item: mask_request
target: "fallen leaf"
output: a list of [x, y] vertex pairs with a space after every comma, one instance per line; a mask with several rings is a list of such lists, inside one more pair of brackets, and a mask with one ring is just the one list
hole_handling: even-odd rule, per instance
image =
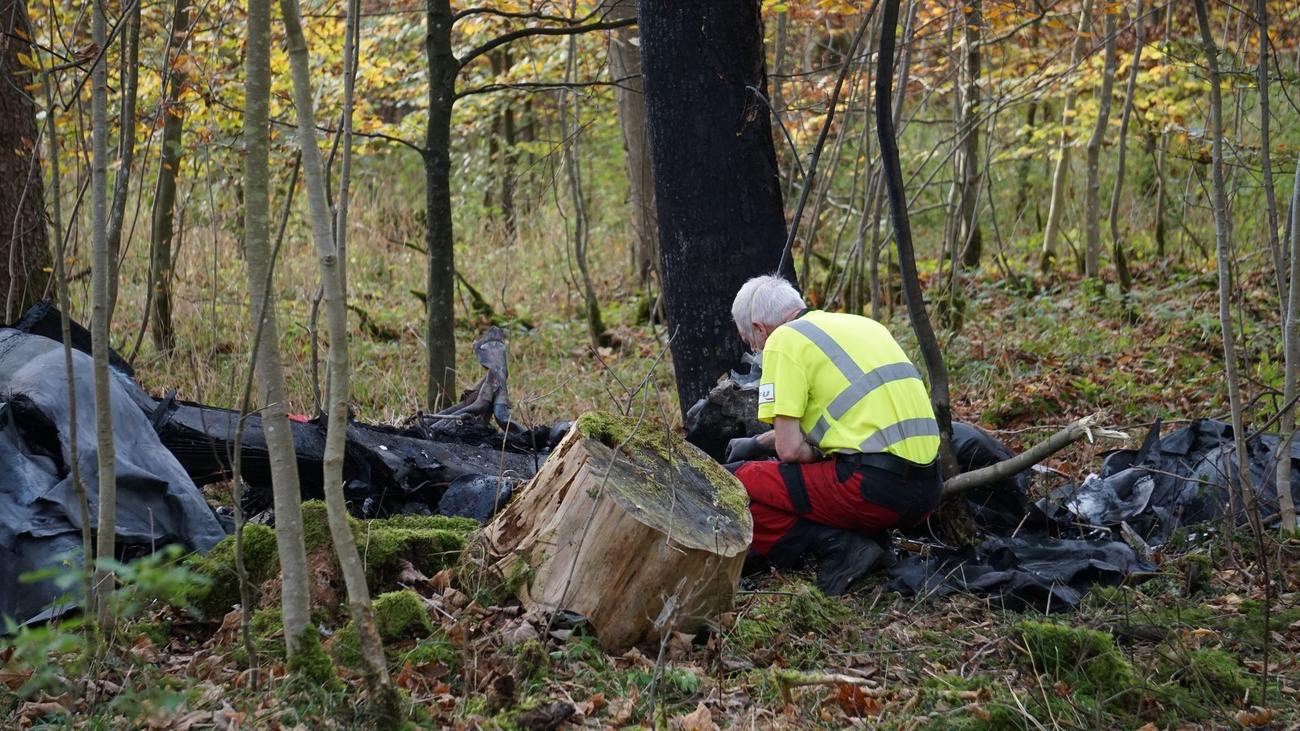
[[860, 686], [846, 683], [837, 685], [837, 692], [834, 699], [841, 709], [850, 717], [864, 717], [879, 713], [883, 706], [879, 700], [864, 693]]
[[711, 710], [701, 701], [695, 710], [689, 713], [671, 720], [670, 728], [680, 731], [714, 731], [719, 727], [713, 722]]

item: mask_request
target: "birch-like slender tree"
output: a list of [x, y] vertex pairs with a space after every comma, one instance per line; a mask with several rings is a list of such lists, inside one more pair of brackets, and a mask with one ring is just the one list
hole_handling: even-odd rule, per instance
[[954, 239], [950, 248], [955, 253], [953, 263], [955, 269], [959, 262], [967, 267], [978, 267], [982, 254], [982, 235], [976, 215], [976, 208], [981, 179], [981, 170], [979, 162], [979, 136], [981, 93], [980, 86], [983, 19], [981, 0], [970, 0], [963, 8], [963, 29], [960, 70], [960, 91], [956, 146], [954, 161], [957, 177], [954, 183], [958, 219], [950, 229]]
[[1091, 278], [1100, 276], [1101, 239], [1100, 172], [1100, 151], [1108, 128], [1114, 79], [1116, 74], [1116, 14], [1106, 7], [1104, 29], [1105, 37], [1105, 50], [1097, 117], [1093, 131], [1086, 148], [1086, 203], [1085, 210], [1086, 232], [1086, 245], [1084, 263], [1084, 273]]
[[1290, 242], [1288, 249], [1289, 269], [1289, 292], [1283, 319], [1285, 368], [1284, 387], [1284, 411], [1280, 421], [1283, 440], [1279, 448], [1279, 458], [1276, 471], [1279, 499], [1280, 527], [1283, 532], [1295, 532], [1297, 525], [1291, 482], [1292, 461], [1284, 456], [1290, 454], [1290, 447], [1296, 435], [1296, 400], [1300, 393], [1297, 382], [1300, 371], [1300, 159], [1297, 164], [1291, 200], [1289, 232]]
[[1255, 9], [1260, 43], [1257, 73], [1259, 103], [1260, 159], [1266, 206], [1266, 221], [1268, 241], [1274, 261], [1276, 279], [1280, 302], [1284, 313], [1287, 305], [1286, 266], [1278, 233], [1278, 212], [1271, 160], [1271, 136], [1269, 58], [1269, 21], [1267, 0], [1257, 0]]
[[111, 269], [109, 280], [109, 317], [111, 322], [118, 298], [119, 267], [121, 262], [121, 240], [126, 217], [126, 209], [135, 154], [136, 138], [136, 112], [138, 96], [140, 27], [141, 23], [141, 3], [137, 0], [130, 3], [126, 20], [127, 28], [121, 43], [119, 74], [121, 97], [119, 116], [119, 135], [113, 195], [108, 220], [107, 242]]
[[1112, 257], [1116, 266], [1118, 282], [1122, 293], [1127, 293], [1131, 288], [1132, 282], [1119, 232], [1118, 221], [1120, 197], [1123, 189], [1128, 133], [1144, 41], [1144, 0], [1137, 0], [1135, 15], [1135, 39], [1121, 116], [1116, 167], [1116, 174], [1109, 205], [1108, 220], [1112, 244]]
[[[58, 136], [55, 122], [57, 118], [56, 109], [55, 82], [49, 69], [43, 69], [42, 76], [46, 104], [45, 133], [50, 171], [50, 224], [56, 248], [53, 258], [56, 294], [60, 312], [60, 329], [63, 348], [68, 415], [67, 424], [68, 467], [77, 501], [83, 556], [82, 575], [83, 611], [87, 617], [94, 616], [94, 596], [92, 575], [92, 567], [95, 550], [93, 527], [86, 488], [81, 473], [77, 411], [78, 407], [72, 343], [69, 286], [66, 268], [66, 253], [61, 249], [64, 242], [62, 213], [60, 159]], [[54, 29], [51, 25], [51, 48], [55, 43]], [[27, 24], [27, 31], [31, 32], [31, 25]]]
[[348, 415], [349, 383], [348, 335], [343, 246], [346, 235], [348, 182], [351, 172], [352, 115], [358, 0], [350, 1], [344, 53], [345, 66], [341, 188], [336, 235], [329, 204], [323, 165], [317, 141], [309, 55], [297, 0], [280, 0], [286, 31], [286, 42], [291, 70], [303, 175], [309, 206], [309, 218], [320, 266], [329, 339], [326, 411], [328, 418], [323, 460], [323, 487], [330, 531], [348, 595], [350, 613], [356, 627], [372, 690], [383, 690], [390, 687], [381, 641], [375, 626], [364, 567], [350, 527], [343, 489], [343, 466]]
[[[1057, 159], [1053, 175], [1048, 214], [1040, 257], [1040, 270], [1046, 272], [1053, 267], [1060, 237], [1060, 230], [1065, 204], [1065, 192], [1071, 156], [1071, 116], [1076, 96], [1073, 86], [1068, 86], [1061, 108], [1062, 128], [1058, 145]], [[1093, 0], [1084, 0], [1071, 53], [1070, 67], [1077, 67], [1083, 57], [1090, 34]]]
[[1231, 315], [1232, 286], [1232, 223], [1228, 207], [1224, 175], [1221, 77], [1218, 62], [1218, 51], [1211, 32], [1205, 0], [1194, 0], [1210, 87], [1208, 134], [1212, 142], [1212, 208], [1216, 237], [1219, 295], [1219, 317], [1221, 325], [1227, 384], [1234, 441], [1236, 474], [1234, 482], [1237, 492], [1238, 506], [1245, 509], [1247, 515], [1253, 522], [1257, 515], [1247, 459], [1243, 407], [1240, 391], [1234, 328]]
[[253, 331], [262, 331], [254, 346], [262, 419], [270, 460], [278, 555], [281, 569], [282, 617], [289, 660], [296, 658], [304, 632], [309, 626], [310, 605], [297, 462], [286, 407], [284, 375], [279, 353], [279, 339], [272, 279], [267, 275], [272, 264], [269, 234], [269, 178], [270, 0], [247, 0], [248, 30], [245, 73], [244, 152], [244, 245], [250, 294], [250, 310]]
[[[102, 56], [91, 72], [91, 115], [92, 137], [91, 191], [92, 299], [92, 348], [97, 457], [97, 565], [94, 584], [97, 622], [102, 636], [107, 634], [109, 607], [108, 597], [114, 586], [115, 576], [101, 561], [115, 557], [116, 473], [109, 366], [109, 337], [112, 265], [108, 244], [108, 198], [107, 164], [108, 152], [107, 69]], [[94, 3], [92, 11], [92, 40], [98, 48], [103, 48], [107, 38], [107, 21], [102, 3]]]

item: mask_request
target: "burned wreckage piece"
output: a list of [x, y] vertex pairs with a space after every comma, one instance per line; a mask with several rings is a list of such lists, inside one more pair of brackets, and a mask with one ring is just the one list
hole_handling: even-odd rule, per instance
[[[81, 562], [81, 512], [70, 475], [68, 382], [57, 309], [43, 302], [29, 310], [12, 328], [0, 328], [0, 615], [24, 623], [56, 616], [76, 605], [49, 577], [23, 587], [22, 574]], [[457, 413], [441, 418], [419, 416], [403, 428], [349, 423], [345, 452], [345, 493], [352, 513], [366, 518], [396, 513], [443, 514], [487, 520], [509, 500], [517, 483], [534, 475], [545, 453], [566, 433], [567, 423], [527, 430], [511, 420], [505, 381], [504, 339], [499, 330], [480, 341], [490, 343], [480, 360], [490, 371]], [[178, 400], [173, 393], [156, 401], [129, 377], [130, 365], [114, 353], [110, 370], [116, 462], [118, 558], [132, 558], [169, 544], [204, 552], [224, 537], [231, 526], [207, 504], [198, 487], [230, 478], [238, 412]], [[77, 409], [77, 456], [93, 523], [97, 514], [98, 483], [92, 370], [88, 332], [73, 322], [72, 339]], [[242, 442], [242, 472], [249, 515], [271, 507], [269, 457], [259, 415], [247, 416]], [[291, 423], [303, 497], [321, 497], [325, 423], [305, 420]], [[494, 417], [508, 430], [503, 433], [489, 424]], [[486, 396], [487, 411], [476, 406]]]
[[[74, 606], [81, 583], [75, 583], [69, 596], [51, 576], [26, 584], [20, 579], [25, 573], [67, 565], [72, 572], [82, 561], [81, 512], [70, 468], [68, 382], [61, 342], [6, 327], [0, 330], [0, 616], [24, 623], [56, 616]], [[207, 550], [227, 534], [220, 522], [178, 460], [163, 445], [136, 401], [138, 387], [121, 373], [111, 370], [111, 406], [115, 442], [117, 502], [116, 541], [119, 559], [139, 555], [171, 543], [193, 551]], [[91, 356], [76, 350], [72, 353], [77, 413], [77, 457], [92, 523], [98, 516], [97, 452]]]
[[[1092, 475], [1081, 484], [1061, 487], [1035, 505], [1049, 521], [1063, 533], [1079, 533], [1081, 523], [1107, 532], [1126, 524], [1151, 545], [1164, 543], [1177, 528], [1224, 519], [1236, 499], [1230, 488], [1238, 471], [1232, 425], [1212, 419], [1201, 419], [1161, 437], [1159, 420], [1153, 425], [1139, 450], [1118, 450], [1106, 454], [1100, 475]], [[1275, 434], [1261, 434], [1247, 439], [1247, 460], [1249, 479], [1261, 517], [1266, 520], [1279, 513], [1276, 467], [1282, 458], [1290, 462], [1292, 499], [1300, 503], [1300, 439], [1292, 443], [1287, 454], [1282, 454], [1281, 437]], [[1246, 513], [1237, 506], [1234, 523], [1246, 525]]]

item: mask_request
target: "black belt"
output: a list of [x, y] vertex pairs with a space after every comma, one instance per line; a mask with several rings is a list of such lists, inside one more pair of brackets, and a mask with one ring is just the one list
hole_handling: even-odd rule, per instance
[[925, 465], [920, 465], [893, 454], [885, 453], [836, 453], [835, 459], [853, 465], [871, 467], [887, 471], [908, 480], [933, 478], [939, 475], [939, 469], [937, 459]]

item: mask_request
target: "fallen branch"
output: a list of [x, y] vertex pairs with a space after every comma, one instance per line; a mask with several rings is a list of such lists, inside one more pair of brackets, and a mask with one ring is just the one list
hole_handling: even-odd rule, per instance
[[831, 673], [814, 673], [792, 672], [786, 671], [773, 674], [783, 699], [787, 703], [793, 702], [790, 692], [791, 688], [813, 686], [831, 686], [836, 687], [844, 685], [856, 686], [865, 695], [872, 695], [882, 692], [874, 681], [862, 677]]
[[1077, 420], [1026, 451], [1011, 458], [984, 468], [960, 474], [945, 481], [943, 489], [943, 497], [948, 498], [968, 490], [990, 484], [1017, 474], [1039, 463], [1085, 436], [1091, 441], [1094, 436], [1116, 439], [1127, 439], [1128, 435], [1123, 432], [1091, 427], [1097, 415], [1092, 415]]

